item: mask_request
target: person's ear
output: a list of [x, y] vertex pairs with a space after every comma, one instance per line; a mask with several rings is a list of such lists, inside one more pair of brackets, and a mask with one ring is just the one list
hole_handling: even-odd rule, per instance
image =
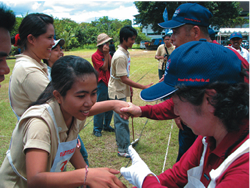
[[61, 104], [62, 102], [62, 97], [60, 93], [56, 90], [55, 91], [54, 89], [53, 94], [58, 103]]
[[31, 44], [34, 44], [35, 40], [35, 37], [31, 34], [30, 33], [27, 37], [27, 41]]
[[212, 113], [214, 113], [215, 110], [214, 105], [216, 101], [213, 101], [213, 97], [217, 94], [216, 90], [212, 89], [206, 89], [205, 95], [204, 97], [206, 101], [205, 100], [207, 107], [208, 105], [208, 110]]
[[199, 40], [201, 36], [201, 31], [199, 27], [198, 26], [194, 26], [192, 29], [194, 36], [195, 40]]

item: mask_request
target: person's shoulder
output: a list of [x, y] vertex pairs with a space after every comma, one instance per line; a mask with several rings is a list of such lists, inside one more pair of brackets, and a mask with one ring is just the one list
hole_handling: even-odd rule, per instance
[[246, 49], [242, 47], [241, 46], [242, 51], [246, 53], [248, 53], [250, 52]]
[[170, 48], [174, 50], [176, 48], [171, 42], [171, 47]]
[[166, 45], [162, 44], [157, 47], [159, 48], [164, 48], [165, 46]]

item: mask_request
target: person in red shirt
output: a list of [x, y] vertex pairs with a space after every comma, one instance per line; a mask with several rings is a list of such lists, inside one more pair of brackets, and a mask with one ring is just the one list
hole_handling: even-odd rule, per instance
[[[108, 91], [108, 83], [110, 76], [111, 56], [109, 53], [109, 43], [112, 39], [107, 34], [103, 33], [102, 33], [98, 35], [97, 40], [97, 45], [98, 49], [97, 50], [92, 56], [92, 62], [95, 69], [99, 74], [98, 83], [97, 98], [97, 102], [102, 101], [109, 100]], [[94, 123], [93, 134], [97, 137], [103, 136], [101, 132], [102, 130], [110, 132], [114, 132], [114, 127], [113, 129], [110, 125], [111, 119], [112, 119], [113, 111], [107, 111], [109, 112], [102, 113], [94, 116]]]
[[169, 187], [173, 188], [178, 187], [194, 187], [198, 188], [211, 187], [223, 188], [230, 187], [238, 187], [249, 188], [249, 147], [250, 143], [249, 138], [249, 85], [244, 82], [244, 78], [247, 74], [244, 69], [241, 61], [234, 52], [220, 45], [211, 43], [203, 39], [199, 41], [193, 41], [182, 45], [175, 50], [171, 55], [167, 63], [164, 81], [140, 92], [141, 98], [145, 100], [155, 100], [162, 96], [170, 96], [174, 104], [173, 110], [175, 115], [179, 116], [185, 123], [198, 137], [190, 148], [172, 168], [157, 176], [151, 171], [131, 145], [128, 150], [132, 160], [132, 165], [127, 168], [122, 167], [120, 171], [124, 178], [137, 187], [147, 188], [148, 187]]
[[[194, 41], [198, 41], [201, 39], [205, 39], [209, 42], [212, 42], [218, 44], [217, 42], [210, 39], [208, 28], [209, 24], [209, 20], [212, 16], [211, 12], [206, 8], [198, 4], [194, 3], [184, 3], [177, 8], [173, 16], [172, 20], [167, 21], [159, 24], [160, 27], [167, 28], [172, 28], [173, 32], [171, 39], [173, 40], [173, 44], [178, 48], [179, 47], [187, 42]], [[178, 162], [182, 156], [191, 146], [194, 142], [197, 137], [192, 131], [181, 119], [181, 118], [175, 115], [173, 110], [174, 108], [174, 104], [171, 98], [163, 102], [155, 105], [150, 105], [142, 106], [138, 109], [133, 113], [134, 117], [146, 117], [152, 119], [158, 120], [162, 120], [175, 119], [176, 124], [179, 129], [179, 139], [178, 137], [179, 145], [179, 149], [177, 159]], [[235, 52], [235, 53], [241, 61], [244, 68], [249, 70], [249, 65], [247, 61], [238, 53], [232, 49], [229, 49]], [[245, 82], [249, 83], [248, 77], [245, 77]], [[124, 108], [122, 109], [126, 111], [130, 109]], [[182, 69], [182, 67], [179, 68]]]

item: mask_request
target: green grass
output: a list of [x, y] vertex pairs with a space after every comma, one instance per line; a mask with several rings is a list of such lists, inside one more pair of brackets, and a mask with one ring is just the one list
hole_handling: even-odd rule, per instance
[[[164, 169], [168, 169], [174, 164], [177, 157], [178, 149], [178, 128], [172, 120], [164, 120], [160, 121], [154, 120], [148, 120], [136, 149], [140, 156], [155, 174], [159, 174], [162, 172], [170, 131], [171, 133], [171, 139], [166, 162]], [[90, 166], [91, 168], [102, 167], [106, 167], [113, 168], [118, 170], [122, 167], [127, 165], [129, 159], [122, 158], [117, 156], [117, 147], [114, 133], [104, 132], [102, 137], [97, 138], [92, 134], [93, 128], [93, 121], [92, 121], [79, 133], [88, 152]], [[131, 57], [131, 64], [130, 79], [131, 79], [142, 84], [157, 83], [158, 81], [158, 62], [154, 59], [155, 51], [148, 51], [137, 49], [131, 49], [129, 50]], [[0, 119], [0, 165], [1, 165], [10, 142], [12, 132], [15, 126], [16, 118], [9, 105], [8, 92], [8, 87], [10, 74], [6, 76], [6, 80], [1, 83], [0, 96], [0, 112], [1, 110]], [[134, 118], [133, 120], [135, 139], [139, 137], [142, 130], [147, 119], [145, 118]], [[82, 50], [67, 52], [65, 52], [65, 55], [75, 55], [80, 56], [91, 62], [91, 56], [97, 49], [92, 50]], [[152, 105], [156, 104], [156, 102], [145, 102], [140, 99], [139, 95], [140, 89], [134, 89], [133, 103], [137, 105], [142, 106], [147, 104]], [[12, 72], [14, 66], [15, 60], [8, 60], [8, 64]], [[133, 187], [122, 176], [121, 180], [128, 188]], [[133, 142], [131, 119], [129, 121], [131, 140]], [[73, 167], [69, 163], [68, 170], [73, 170]], [[93, 117], [88, 117], [86, 122], [90, 121]], [[171, 124], [174, 123], [172, 130], [171, 128]], [[114, 126], [112, 119], [111, 126]]]

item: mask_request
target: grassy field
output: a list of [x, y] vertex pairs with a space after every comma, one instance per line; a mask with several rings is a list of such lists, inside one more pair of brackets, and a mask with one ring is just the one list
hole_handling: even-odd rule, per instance
[[[134, 127], [135, 139], [139, 137], [142, 131], [142, 135], [136, 149], [140, 156], [155, 174], [160, 174], [163, 168], [166, 170], [174, 165], [178, 151], [178, 128], [172, 120], [157, 121], [155, 120], [148, 120], [145, 118], [134, 118], [133, 123]], [[92, 134], [93, 130], [93, 124], [92, 117], [87, 117], [87, 126], [79, 133], [88, 152], [90, 166], [91, 168], [100, 167], [106, 167], [113, 168], [118, 170], [122, 167], [127, 165], [129, 159], [123, 158], [117, 156], [117, 147], [114, 133], [104, 132], [102, 137], [96, 137]], [[11, 70], [10, 74], [6, 76], [6, 80], [0, 84], [2, 85], [0, 92], [0, 127], [0, 165], [1, 165], [7, 151], [11, 137], [11, 135], [16, 123], [16, 118], [9, 105], [8, 92], [9, 78], [14, 66], [15, 60], [13, 59], [7, 61]], [[131, 64], [130, 79], [131, 79], [142, 84], [157, 83], [158, 81], [158, 62], [154, 59], [155, 51], [148, 51], [137, 49], [131, 49], [129, 50], [131, 57]], [[65, 55], [76, 55], [84, 58], [91, 62], [91, 56], [96, 50], [81, 50], [83, 51], [66, 52]], [[140, 106], [148, 104], [153, 106], [156, 102], [147, 103], [141, 100], [139, 96], [140, 89], [134, 89], [133, 103]], [[164, 167], [163, 166], [170, 133], [171, 133], [171, 138], [166, 163]], [[128, 188], [132, 187], [132, 185], [122, 177], [121, 180]], [[131, 141], [133, 141], [131, 119], [128, 122], [130, 122]], [[69, 163], [68, 170], [73, 170], [73, 167]], [[172, 130], [171, 127], [172, 123], [174, 124]], [[113, 126], [113, 119], [111, 126]]]

